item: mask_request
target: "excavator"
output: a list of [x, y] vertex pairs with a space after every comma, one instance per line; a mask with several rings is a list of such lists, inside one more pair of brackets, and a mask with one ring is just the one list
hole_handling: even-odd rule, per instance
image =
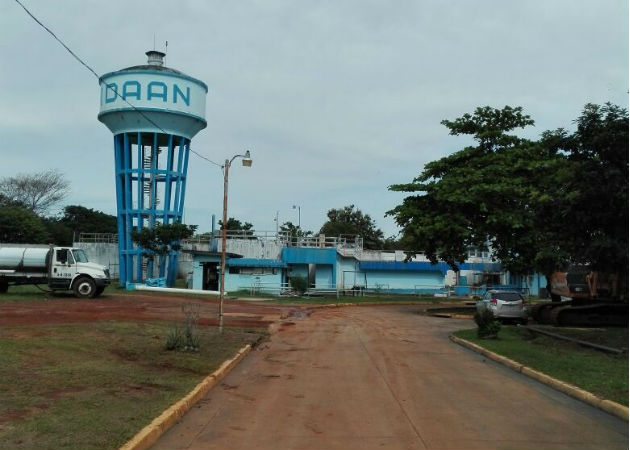
[[566, 272], [558, 270], [549, 275], [547, 289], [552, 301], [537, 304], [531, 308], [531, 316], [538, 323], [559, 326], [582, 326], [586, 327], [605, 326], [628, 326], [628, 278], [617, 273], [609, 273], [585, 270], [579, 267], [575, 267]]

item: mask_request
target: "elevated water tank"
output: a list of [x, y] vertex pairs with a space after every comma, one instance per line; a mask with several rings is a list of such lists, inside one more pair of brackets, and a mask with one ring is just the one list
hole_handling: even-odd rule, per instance
[[146, 52], [148, 64], [130, 67], [103, 75], [99, 80], [101, 89], [99, 120], [105, 124], [114, 135], [114, 145], [120, 275], [121, 284], [140, 281], [157, 276], [166, 277], [169, 285], [175, 282], [178, 254], [175, 250], [164, 257], [150, 258], [143, 249], [134, 245], [131, 238], [132, 231], [182, 221], [191, 138], [208, 125], [205, 119], [206, 84], [177, 70], [164, 66], [164, 53], [154, 50]]

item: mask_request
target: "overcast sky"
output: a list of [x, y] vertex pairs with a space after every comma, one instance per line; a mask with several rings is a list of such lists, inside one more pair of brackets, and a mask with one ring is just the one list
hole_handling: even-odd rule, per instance
[[[628, 108], [628, 0], [426, 1], [279, 1], [68, 1], [22, 0], [26, 6], [99, 74], [147, 62], [144, 52], [153, 48], [154, 36], [158, 51], [168, 42], [166, 65], [204, 81], [209, 86], [206, 111], [208, 126], [193, 139], [192, 148], [218, 163], [249, 148], [254, 161], [251, 169], [235, 165], [230, 172], [229, 216], [253, 223], [256, 230], [276, 230], [276, 212], [281, 222], [298, 222], [297, 204], [301, 209], [301, 228], [317, 231], [326, 220], [327, 210], [353, 204], [372, 217], [388, 237], [399, 232], [393, 220], [383, 216], [405, 196], [386, 190], [392, 184], [412, 181], [426, 163], [463, 148], [467, 139], [450, 136], [440, 120], [457, 118], [479, 106], [522, 106], [537, 123], [523, 134], [535, 138], [545, 129], [570, 128], [585, 104], [610, 102]], [[64, 204], [77, 204], [115, 214], [113, 139], [109, 130], [97, 120], [100, 93], [98, 81], [13, 1], [0, 1], [0, 177], [57, 168], [70, 179], [72, 191]], [[191, 154], [184, 221], [209, 231], [212, 213], [221, 216], [223, 183], [220, 169]]]

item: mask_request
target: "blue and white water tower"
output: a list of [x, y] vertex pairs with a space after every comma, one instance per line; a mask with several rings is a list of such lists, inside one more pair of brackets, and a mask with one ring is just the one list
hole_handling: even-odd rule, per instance
[[115, 172], [119, 245], [120, 282], [123, 286], [129, 282], [138, 282], [154, 276], [166, 277], [169, 287], [173, 284], [177, 274], [178, 252], [173, 251], [167, 257], [154, 261], [142, 257], [142, 249], [135, 247], [130, 236], [133, 229], [152, 228], [158, 223], [167, 224], [182, 221], [191, 138], [208, 125], [205, 119], [206, 84], [181, 72], [164, 66], [164, 53], [157, 51], [147, 51], [148, 61], [146, 65], [135, 66], [106, 74], [99, 78], [101, 90], [99, 119], [114, 133]]

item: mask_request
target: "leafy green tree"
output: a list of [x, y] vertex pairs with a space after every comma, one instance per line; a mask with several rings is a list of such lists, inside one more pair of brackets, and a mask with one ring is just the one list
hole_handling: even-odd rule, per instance
[[287, 221], [282, 224], [279, 228], [281, 232], [287, 233], [287, 234], [291, 241], [295, 241], [300, 238], [311, 236], [313, 234], [312, 231], [306, 231], [302, 230], [300, 226], [294, 225], [291, 221]]
[[628, 111], [608, 103], [602, 106], [587, 104], [576, 121], [577, 129], [572, 135], [562, 129], [546, 133], [542, 139], [546, 146], [566, 154], [567, 164], [555, 179], [562, 185], [565, 195], [558, 210], [563, 217], [556, 219], [564, 224], [563, 234], [570, 248], [571, 262], [590, 265], [594, 270], [628, 273], [628, 164], [629, 158]]
[[[226, 231], [231, 232], [240, 232], [239, 235], [245, 237], [252, 237], [254, 233], [253, 226], [250, 222], [242, 222], [234, 218], [230, 217], [227, 221]], [[219, 229], [223, 231], [223, 222], [219, 219]]]
[[51, 237], [39, 217], [27, 208], [20, 206], [13, 205], [9, 206], [0, 206], [0, 242], [5, 243], [44, 244], [51, 243]]
[[63, 216], [59, 220], [59, 222], [74, 232], [77, 233], [81, 232], [86, 233], [108, 233], [117, 234], [117, 220], [116, 216], [107, 214], [96, 210], [78, 205], [69, 205], [64, 208]]
[[440, 259], [449, 263], [454, 269], [466, 259], [468, 248], [490, 246], [494, 257], [513, 272], [523, 274], [537, 272], [547, 274], [572, 262], [583, 262], [599, 268], [625, 264], [627, 272], [628, 186], [628, 118], [625, 110], [609, 105], [602, 107], [587, 105], [581, 117], [577, 121], [578, 129], [573, 135], [561, 129], [544, 133], [539, 141], [522, 139], [510, 133], [513, 129], [533, 125], [533, 121], [518, 108], [506, 107], [500, 110], [484, 107], [453, 121], [442, 121], [452, 135], [471, 135], [477, 144], [426, 165], [422, 173], [410, 183], [391, 186], [391, 190], [412, 193], [402, 203], [389, 212], [403, 229], [403, 237], [415, 252], [423, 252], [434, 263]]
[[132, 231], [132, 238], [133, 242], [142, 247], [144, 255], [149, 259], [153, 259], [155, 255], [161, 256], [169, 254], [171, 250], [179, 250], [180, 246], [179, 241], [189, 238], [194, 235], [197, 225], [187, 225], [179, 223], [175, 223], [164, 225], [157, 223], [154, 228], [143, 228], [139, 231], [136, 230]]
[[353, 205], [349, 205], [338, 209], [330, 209], [327, 213], [328, 221], [324, 223], [320, 230], [320, 233], [328, 236], [340, 236], [344, 235], [357, 236], [362, 236], [365, 248], [372, 249], [381, 249], [383, 246], [383, 240], [384, 236], [382, 231], [376, 227], [376, 223], [369, 215], [362, 212]]
[[52, 217], [45, 217], [40, 219], [51, 238], [51, 242], [57, 245], [62, 246], [72, 246], [74, 234], [72, 230], [59, 221], [59, 219]]
[[[499, 110], [488, 107], [477, 108], [473, 114], [467, 114], [453, 121], [442, 121], [452, 135], [470, 134], [477, 144], [427, 164], [421, 174], [411, 183], [391, 186], [389, 190], [414, 193], [389, 212], [403, 229], [403, 237], [413, 252], [422, 252], [434, 263], [443, 259], [456, 270], [465, 260], [471, 247], [483, 248], [490, 245], [495, 257], [515, 273], [531, 273], [535, 270], [536, 249], [546, 245], [537, 231], [538, 207], [553, 200], [548, 191], [545, 179], [547, 170], [554, 171], [560, 159], [536, 143], [509, 133], [516, 128], [522, 128], [533, 124], [533, 120], [522, 112], [522, 108], [505, 107]], [[544, 238], [554, 239], [553, 235]]]

